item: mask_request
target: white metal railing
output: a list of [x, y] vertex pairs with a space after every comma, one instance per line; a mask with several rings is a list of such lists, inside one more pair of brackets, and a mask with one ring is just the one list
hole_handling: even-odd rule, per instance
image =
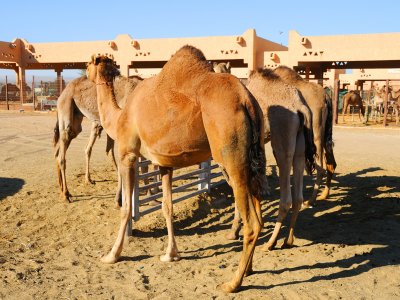
[[[181, 193], [178, 198], [173, 199], [172, 203], [177, 203], [203, 193], [209, 193], [211, 188], [225, 182], [221, 172], [217, 171], [218, 165], [211, 159], [199, 164], [197, 169], [195, 166], [184, 168], [174, 168], [174, 175], [172, 179], [173, 188], [172, 189], [172, 194]], [[127, 228], [127, 235], [132, 235], [132, 220], [138, 221], [142, 216], [155, 211], [161, 208], [161, 204], [149, 207], [144, 205], [154, 200], [162, 199], [160, 172], [159, 169], [144, 173], [139, 173], [139, 171], [142, 167], [151, 165], [149, 159], [135, 163], [135, 179], [134, 188], [132, 196], [132, 217], [129, 222]], [[147, 195], [147, 191], [157, 187], [159, 188], [159, 192], [153, 195]], [[153, 182], [144, 184], [145, 179], [148, 179], [153, 178]], [[174, 187], [174, 183], [178, 183], [180, 185]], [[123, 201], [125, 201], [124, 196], [123, 197]]]

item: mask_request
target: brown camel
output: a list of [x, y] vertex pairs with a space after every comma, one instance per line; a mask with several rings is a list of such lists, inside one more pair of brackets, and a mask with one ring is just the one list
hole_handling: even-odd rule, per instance
[[[124, 109], [120, 109], [116, 103], [113, 88], [113, 78], [117, 73], [115, 62], [104, 56], [94, 57], [88, 67], [89, 78], [97, 85], [97, 98], [101, 122], [106, 131], [117, 143], [119, 164], [125, 195], [132, 195], [134, 179], [134, 163], [141, 154], [159, 166], [162, 176], [163, 203], [162, 208], [166, 221], [168, 232], [168, 243], [166, 254], [160, 257], [162, 261], [174, 261], [179, 259], [178, 249], [175, 240], [172, 219], [173, 214], [171, 184], [173, 167], [182, 167], [192, 165], [207, 160], [212, 156], [225, 172], [233, 189], [235, 200], [244, 222], [244, 234], [243, 249], [238, 270], [232, 280], [222, 285], [222, 289], [227, 292], [234, 292], [241, 285], [244, 275], [252, 272], [252, 260], [256, 242], [262, 227], [261, 209], [259, 200], [265, 176], [265, 155], [263, 139], [263, 119], [262, 112], [255, 99], [235, 76], [228, 74], [217, 74], [211, 71], [210, 67], [201, 51], [191, 46], [184, 46], [166, 63], [159, 74], [140, 83], [130, 96]], [[116, 263], [121, 253], [127, 224], [132, 214], [132, 202], [128, 199], [121, 209], [121, 221], [117, 238], [110, 252], [101, 259], [106, 263]]]
[[[358, 92], [356, 91], [351, 90], [343, 96], [343, 108], [342, 112], [343, 118], [343, 123], [345, 120], [345, 115], [347, 114], [347, 110], [349, 105], [356, 106], [358, 106], [361, 112], [362, 116], [364, 116], [365, 110], [364, 108], [362, 99]], [[359, 115], [360, 120], [361, 120], [361, 116]]]
[[336, 167], [336, 163], [333, 152], [332, 129], [332, 103], [330, 98], [325, 92], [322, 86], [305, 80], [294, 70], [285, 66], [279, 66], [274, 71], [283, 81], [294, 86], [300, 91], [312, 113], [312, 122], [313, 126], [314, 142], [316, 146], [317, 152], [316, 168], [317, 172], [316, 180], [311, 198], [302, 204], [306, 207], [314, 205], [317, 198], [318, 191], [324, 174], [325, 172], [323, 154], [325, 154], [325, 160], [327, 176], [325, 189], [318, 198], [318, 200], [326, 199], [329, 195], [332, 177]]
[[[85, 179], [86, 183], [93, 183], [90, 176], [89, 167], [90, 158], [93, 146], [96, 140], [100, 136], [102, 129], [97, 105], [96, 94], [96, 85], [85, 77], [84, 75], [69, 82], [59, 98], [57, 104], [57, 122], [54, 131], [54, 144], [58, 178], [61, 191], [61, 198], [70, 201], [70, 194], [67, 187], [66, 176], [66, 152], [71, 142], [82, 130], [81, 124], [84, 116], [92, 121], [92, 126], [89, 140], [85, 149], [86, 161], [86, 166]], [[127, 79], [119, 76], [115, 81], [115, 93], [118, 100], [118, 105], [123, 106], [126, 101], [126, 97], [136, 86], [142, 79], [136, 76]], [[115, 164], [114, 151], [114, 141], [107, 136], [107, 153], [111, 150], [112, 157]], [[121, 183], [119, 177], [117, 190], [115, 198], [116, 203], [120, 202], [121, 196]]]
[[[278, 235], [284, 220], [290, 208], [292, 208], [292, 213], [288, 237], [284, 240], [283, 248], [292, 247], [294, 240], [294, 229], [298, 214], [303, 202], [303, 176], [305, 165], [307, 166], [307, 171], [311, 174], [315, 166], [314, 157], [316, 150], [313, 139], [312, 118], [310, 110], [294, 87], [284, 83], [280, 78], [269, 69], [265, 69], [251, 72], [248, 81], [247, 87], [257, 100], [264, 114], [266, 143], [270, 140], [274, 155], [276, 159], [279, 170], [280, 190], [280, 197], [278, 218], [273, 232], [269, 240], [265, 246], [266, 249], [271, 250], [275, 247]], [[237, 239], [240, 226], [240, 217], [235, 207], [235, 216], [232, 229], [227, 237], [231, 239]], [[291, 190], [290, 179], [290, 172], [293, 166], [293, 194]]]

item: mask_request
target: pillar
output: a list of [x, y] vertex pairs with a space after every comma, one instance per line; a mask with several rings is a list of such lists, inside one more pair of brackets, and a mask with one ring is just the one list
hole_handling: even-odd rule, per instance
[[18, 70], [18, 79], [17, 81], [19, 85], [20, 95], [20, 103], [22, 107], [24, 101], [25, 95], [25, 89], [26, 85], [25, 78], [25, 68], [21, 67], [19, 67]]
[[332, 100], [333, 112], [333, 124], [338, 124], [338, 112], [339, 94], [340, 81], [339, 79], [335, 79], [334, 82], [334, 95]]
[[310, 67], [308, 66], [306, 66], [305, 73], [305, 80], [308, 81], [309, 81], [310, 73]]
[[385, 92], [384, 103], [384, 116], [383, 125], [384, 127], [387, 126], [387, 121], [388, 105], [388, 101], [389, 85], [389, 80], [386, 80]]
[[60, 69], [55, 69], [55, 71], [57, 74], [56, 85], [57, 85], [56, 89], [57, 87], [57, 94], [59, 97], [62, 91], [62, 75], [61, 77], [62, 70]]

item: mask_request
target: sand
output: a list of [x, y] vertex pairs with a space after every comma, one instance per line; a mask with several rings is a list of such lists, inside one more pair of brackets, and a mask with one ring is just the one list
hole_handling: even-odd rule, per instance
[[[273, 299], [400, 299], [400, 129], [364, 129], [334, 127], [335, 153], [338, 164], [330, 200], [318, 202], [316, 207], [301, 211], [295, 233], [295, 247], [291, 249], [279, 249], [287, 232], [286, 226], [279, 238], [276, 251], [264, 252], [257, 248], [254, 257], [254, 274], [244, 279], [243, 286], [237, 294], [226, 295], [215, 287], [231, 278], [237, 267], [242, 241], [227, 241], [224, 237], [233, 219], [232, 193], [226, 185], [219, 186], [211, 195], [194, 197], [175, 206], [175, 228], [182, 261], [164, 264], [158, 260], [167, 245], [165, 222], [160, 212], [147, 215], [134, 225], [134, 236], [126, 241], [122, 258], [115, 265], [104, 265], [98, 259], [112, 247], [119, 224], [119, 211], [112, 207], [116, 180], [114, 167], [105, 154], [105, 136], [94, 146], [92, 164], [92, 177], [97, 184], [88, 186], [84, 185], [84, 159], [83, 150], [89, 135], [89, 122], [84, 120], [84, 131], [72, 143], [67, 155], [67, 175], [73, 203], [60, 202], [52, 146], [52, 134], [55, 121], [55, 114], [15, 113], [0, 112], [0, 299]], [[258, 244], [265, 243], [271, 234], [278, 207], [279, 191], [275, 162], [268, 145], [267, 162], [272, 195], [263, 202], [264, 228]], [[306, 176], [305, 199], [311, 194], [311, 178]]]

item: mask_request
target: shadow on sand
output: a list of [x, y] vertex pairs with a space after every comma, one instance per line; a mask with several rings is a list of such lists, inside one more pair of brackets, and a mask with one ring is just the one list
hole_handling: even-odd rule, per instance
[[[305, 282], [311, 282], [356, 276], [375, 268], [390, 265], [400, 265], [400, 199], [397, 195], [400, 191], [399, 178], [392, 176], [374, 176], [374, 172], [380, 171], [380, 168], [368, 168], [357, 172], [343, 175], [336, 173], [334, 186], [335, 192], [330, 200], [317, 202], [317, 207], [301, 211], [296, 225], [296, 237], [309, 240], [314, 244], [328, 244], [338, 247], [343, 247], [355, 245], [372, 245], [370, 251], [356, 254], [351, 257], [332, 262], [297, 266], [293, 268], [284, 268], [277, 270], [267, 270], [255, 271], [259, 274], [266, 273], [279, 274], [286, 271], [292, 271], [306, 269], [324, 269], [338, 266], [344, 269], [327, 275], [317, 276], [297, 282], [290, 282], [282, 283], [275, 286], [282, 286]], [[214, 189], [210, 195], [211, 201], [200, 200], [199, 206], [190, 217], [174, 223], [177, 236], [184, 236], [201, 235], [218, 232], [223, 236], [230, 227], [233, 217], [233, 196], [231, 188], [225, 184]], [[263, 200], [263, 207], [264, 229], [258, 241], [258, 245], [265, 243], [272, 232], [274, 221], [271, 216], [276, 213], [279, 203], [279, 189], [275, 188], [272, 192], [271, 200]], [[203, 259], [209, 256], [198, 255], [201, 251], [212, 250], [211, 256], [232, 251], [237, 252], [242, 251], [242, 241], [227, 241], [223, 244], [215, 244], [194, 250], [182, 251], [184, 259]], [[135, 230], [134, 235], [140, 237], [160, 237], [168, 235], [166, 229], [156, 229], [147, 232]], [[305, 177], [306, 195], [311, 193], [310, 189], [313, 179]], [[274, 286], [247, 286], [242, 289], [268, 289]], [[272, 187], [279, 186], [276, 176], [268, 179]], [[283, 227], [279, 238], [287, 235], [287, 227]], [[284, 223], [288, 224], [290, 214]], [[276, 251], [291, 251], [288, 249]], [[212, 210], [216, 208], [218, 213]], [[194, 222], [198, 224], [193, 227]]]
[[12, 196], [22, 189], [22, 188], [25, 183], [26, 182], [22, 179], [18, 178], [10, 178], [0, 177], [0, 201], [7, 197], [8, 196]]

